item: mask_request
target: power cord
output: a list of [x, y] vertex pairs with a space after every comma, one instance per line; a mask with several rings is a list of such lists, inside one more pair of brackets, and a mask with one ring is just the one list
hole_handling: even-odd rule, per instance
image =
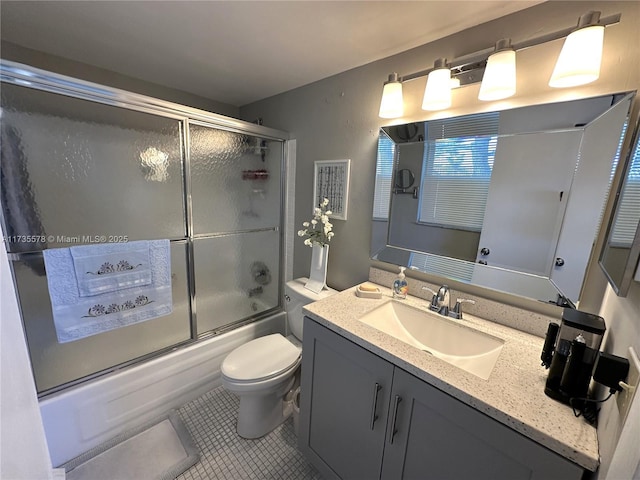
[[[596, 407], [596, 404], [607, 402], [617, 390], [611, 389], [609, 395], [604, 399], [600, 400], [596, 400], [585, 398], [573, 397], [569, 399], [569, 403], [573, 410], [575, 417], [583, 416], [587, 422], [594, 426], [597, 420], [597, 415], [600, 409]], [[581, 405], [576, 405], [575, 402], [585, 402]]]

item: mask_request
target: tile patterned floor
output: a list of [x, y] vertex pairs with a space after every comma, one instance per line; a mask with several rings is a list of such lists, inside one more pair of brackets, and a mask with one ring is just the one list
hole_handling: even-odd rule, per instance
[[198, 463], [179, 476], [176, 480], [207, 480], [211, 479], [232, 480], [323, 480], [317, 470], [309, 464], [297, 448], [297, 441], [291, 417], [274, 431], [259, 439], [249, 440], [238, 437], [235, 428], [238, 400], [234, 395], [220, 387], [179, 408], [179, 413], [200, 450], [201, 457]]

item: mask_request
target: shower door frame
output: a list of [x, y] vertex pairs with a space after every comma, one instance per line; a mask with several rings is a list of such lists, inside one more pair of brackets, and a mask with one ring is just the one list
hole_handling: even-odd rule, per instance
[[[273, 315], [283, 311], [283, 284], [285, 272], [286, 244], [285, 239], [287, 186], [286, 169], [290, 135], [286, 132], [195, 108], [71, 77], [0, 58], [0, 82], [140, 112], [180, 121], [182, 147], [183, 205], [185, 236], [171, 241], [186, 242], [187, 248], [188, 290], [189, 294], [190, 328], [191, 335], [189, 339], [140, 356], [54, 387], [38, 392], [38, 397], [42, 399], [77, 385], [82, 384], [115, 371], [145, 362], [162, 356], [179, 348], [183, 348], [214, 336]], [[243, 232], [274, 231], [279, 232], [279, 269], [278, 304], [264, 311], [198, 335], [197, 330], [197, 304], [195, 278], [194, 241], [198, 236], [194, 234], [191, 191], [189, 129], [190, 123], [235, 133], [246, 134], [282, 143], [282, 152], [280, 162], [280, 219], [278, 227], [251, 229]], [[31, 255], [41, 255], [40, 252], [7, 253], [10, 261], [19, 260]], [[5, 233], [4, 215], [0, 215], [1, 228]], [[17, 285], [14, 279], [14, 289], [17, 297]], [[10, 268], [13, 275], [13, 262]]]

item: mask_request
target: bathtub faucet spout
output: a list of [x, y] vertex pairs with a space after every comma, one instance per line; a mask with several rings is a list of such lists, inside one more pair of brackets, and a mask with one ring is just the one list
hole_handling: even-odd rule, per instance
[[263, 288], [262, 286], [258, 286], [258, 287], [253, 288], [248, 291], [248, 295], [250, 298], [261, 294], [263, 293]]

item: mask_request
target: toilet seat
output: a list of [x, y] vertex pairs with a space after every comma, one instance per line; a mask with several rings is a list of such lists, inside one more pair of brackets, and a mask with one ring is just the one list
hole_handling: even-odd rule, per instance
[[255, 339], [237, 348], [228, 355], [223, 362], [221, 368], [223, 376], [235, 383], [251, 383], [265, 381], [280, 375], [298, 364], [301, 356], [301, 350], [280, 334], [273, 334]]

